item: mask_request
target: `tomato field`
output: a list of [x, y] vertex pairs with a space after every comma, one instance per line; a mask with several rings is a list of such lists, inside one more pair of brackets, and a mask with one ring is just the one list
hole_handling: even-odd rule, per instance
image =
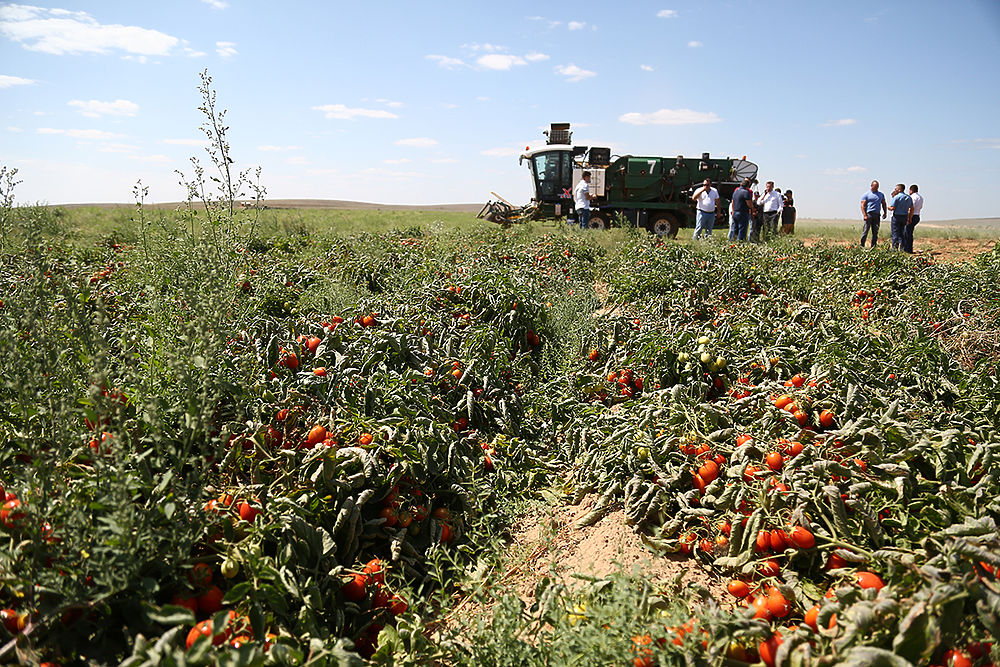
[[[610, 664], [986, 664], [1000, 609], [997, 586], [998, 430], [996, 252], [956, 265], [937, 265], [899, 254], [793, 244], [684, 246], [636, 232], [611, 249], [584, 233], [489, 229], [434, 235], [416, 228], [363, 236], [240, 236], [245, 226], [191, 233], [183, 223], [164, 216], [130, 244], [110, 238], [91, 248], [61, 244], [50, 208], [7, 209], [0, 314], [2, 477], [4, 661], [70, 664], [352, 664], [368, 657], [382, 664], [561, 664], [587, 652]], [[470, 564], [489, 557], [498, 530], [541, 490], [601, 496], [587, 522], [618, 506], [655, 551], [681, 552], [727, 581], [732, 599], [710, 600], [692, 589], [662, 587], [625, 576], [584, 590], [551, 584], [531, 609], [508, 596], [479, 627], [435, 628]]]
[[[0, 662], [56, 665], [417, 665], [990, 665], [998, 658], [1000, 474], [1000, 299], [998, 250], [952, 265], [897, 253], [780, 241], [761, 245], [683, 244], [628, 230], [614, 238], [555, 227], [500, 229], [470, 220], [464, 230], [398, 225], [375, 234], [260, 231], [260, 208], [234, 206], [253, 178], [221, 173], [221, 196], [206, 196], [197, 169], [190, 205], [169, 213], [138, 206], [123, 226], [82, 245], [66, 238], [74, 214], [60, 209], [13, 205], [14, 174], [3, 169], [0, 230]], [[726, 596], [680, 581], [650, 581], [635, 572], [569, 583], [544, 577], [530, 602], [495, 584], [506, 533], [533, 504], [576, 503], [587, 494], [599, 498], [579, 523], [592, 523], [618, 508], [654, 554], [680, 554], [724, 583]], [[458, 622], [454, 605], [474, 596], [484, 613]]]

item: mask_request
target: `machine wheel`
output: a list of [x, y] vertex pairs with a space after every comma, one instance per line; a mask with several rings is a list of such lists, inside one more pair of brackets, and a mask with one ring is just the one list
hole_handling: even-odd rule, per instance
[[605, 230], [610, 227], [609, 219], [606, 213], [595, 211], [591, 213], [589, 225], [589, 229]]
[[656, 214], [650, 218], [648, 229], [654, 234], [661, 237], [676, 238], [679, 228], [679, 223], [676, 217], [670, 213], [662, 212]]

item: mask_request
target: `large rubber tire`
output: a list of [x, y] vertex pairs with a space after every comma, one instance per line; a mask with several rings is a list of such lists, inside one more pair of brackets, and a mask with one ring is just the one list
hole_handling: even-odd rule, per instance
[[648, 228], [650, 232], [658, 236], [674, 239], [678, 235], [679, 223], [676, 217], [672, 213], [666, 212], [659, 212], [651, 216], [648, 223]]
[[607, 214], [599, 211], [595, 211], [591, 213], [589, 225], [589, 229], [604, 230], [608, 229], [611, 225]]

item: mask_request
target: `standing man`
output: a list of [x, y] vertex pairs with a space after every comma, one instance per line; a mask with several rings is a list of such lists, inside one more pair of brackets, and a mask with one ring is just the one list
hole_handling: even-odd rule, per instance
[[717, 211], [719, 206], [720, 196], [718, 190], [712, 187], [711, 180], [707, 178], [703, 182], [702, 187], [695, 191], [692, 196], [692, 200], [697, 202], [696, 224], [693, 236], [694, 241], [701, 237], [706, 238], [711, 237]]
[[861, 198], [861, 205], [863, 228], [860, 245], [864, 247], [866, 239], [870, 229], [872, 234], [871, 248], [875, 247], [877, 243], [878, 232], [880, 224], [879, 210], [881, 206], [881, 219], [885, 219], [887, 214], [887, 207], [884, 194], [879, 191], [879, 182], [877, 180], [871, 182], [871, 189]]
[[913, 235], [915, 226], [919, 223], [924, 200], [923, 196], [919, 194], [917, 184], [912, 184], [909, 189], [909, 193], [912, 200], [912, 209], [913, 211], [911, 219], [904, 229], [903, 234], [903, 249], [905, 253], [913, 254]]
[[913, 203], [911, 198], [905, 191], [905, 186], [901, 183], [896, 185], [892, 193], [893, 198], [891, 203], [887, 208], [893, 211], [891, 225], [891, 246], [893, 250], [903, 250], [903, 245], [904, 231], [911, 222], [913, 211]]
[[589, 226], [591, 211], [590, 206], [590, 201], [595, 197], [589, 193], [589, 185], [591, 178], [591, 172], [587, 171], [583, 171], [581, 175], [581, 180], [574, 188], [573, 192], [578, 221], [581, 229], [587, 229]]
[[756, 202], [762, 209], [762, 218], [763, 222], [762, 227], [763, 236], [764, 240], [777, 235], [778, 222], [783, 206], [783, 199], [780, 192], [775, 191], [773, 181], [766, 181], [764, 192], [759, 195]]
[[732, 198], [732, 205], [733, 209], [732, 222], [730, 229], [729, 240], [734, 240], [747, 241], [748, 226], [750, 218], [754, 211], [753, 196], [749, 188], [751, 184], [750, 179], [744, 179], [739, 187], [735, 191]]

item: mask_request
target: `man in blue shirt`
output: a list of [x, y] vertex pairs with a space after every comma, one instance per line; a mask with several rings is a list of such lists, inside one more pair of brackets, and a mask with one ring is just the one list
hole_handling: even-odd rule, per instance
[[888, 209], [893, 211], [891, 226], [891, 245], [894, 250], [904, 250], [904, 233], [907, 226], [911, 224], [913, 212], [913, 199], [906, 193], [904, 184], [897, 184], [892, 194], [893, 198]]
[[879, 208], [881, 208], [881, 218], [885, 220], [887, 213], [887, 207], [884, 194], [878, 190], [879, 184], [877, 180], [871, 182], [871, 189], [861, 198], [861, 208], [863, 216], [863, 230], [860, 244], [863, 248], [870, 229], [872, 235], [871, 248], [876, 246], [880, 223], [879, 214]]
[[749, 179], [744, 179], [740, 187], [736, 189], [732, 197], [732, 204], [733, 210], [732, 219], [729, 236], [729, 240], [738, 240], [743, 241], [747, 240], [748, 225], [753, 209], [753, 195], [749, 189], [751, 183]]

